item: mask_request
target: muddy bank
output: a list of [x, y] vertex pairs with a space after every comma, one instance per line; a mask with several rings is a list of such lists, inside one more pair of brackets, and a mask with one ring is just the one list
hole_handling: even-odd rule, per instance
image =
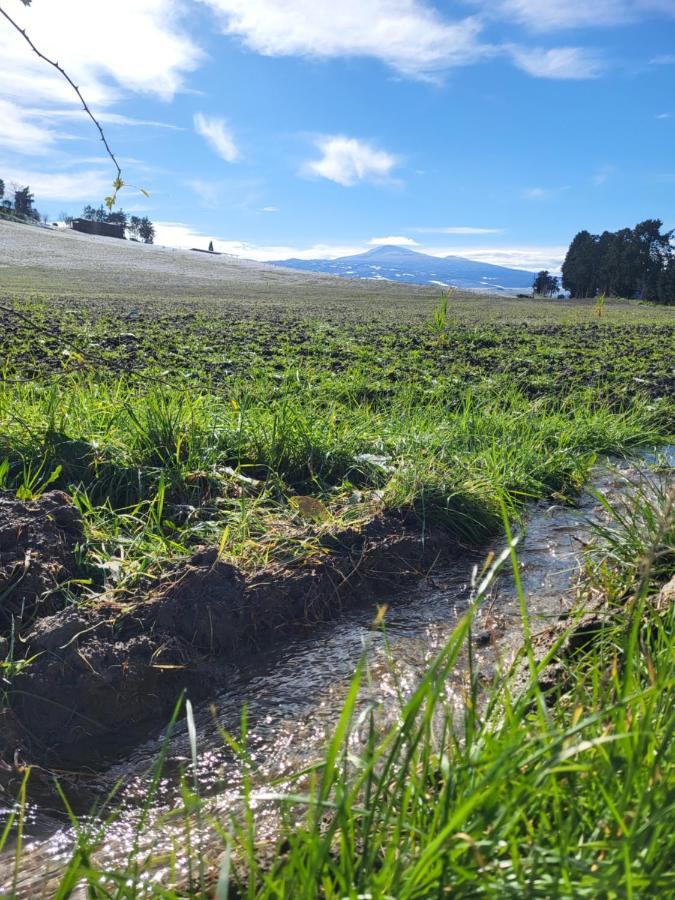
[[[94, 763], [142, 736], [144, 728], [168, 717], [182, 689], [197, 700], [227, 683], [227, 673], [258, 651], [315, 624], [330, 619], [348, 606], [366, 603], [422, 577], [435, 562], [455, 556], [457, 548], [443, 531], [424, 535], [401, 515], [378, 515], [361, 528], [344, 531], [322, 539], [322, 554], [314, 561], [289, 567], [271, 566], [251, 577], [219, 559], [216, 549], [203, 549], [165, 575], [146, 594], [123, 604], [111, 597], [76, 604], [62, 586], [76, 575], [75, 559], [83, 523], [65, 495], [53, 491], [34, 504], [3, 496], [0, 536], [11, 559], [0, 572], [0, 593], [9, 595], [1, 632], [7, 642], [12, 613], [15, 617], [14, 661], [32, 660], [12, 677], [0, 743], [6, 772], [24, 763], [62, 766]], [[29, 561], [24, 573], [16, 575], [22, 559]], [[11, 544], [17, 527], [22, 537]]]

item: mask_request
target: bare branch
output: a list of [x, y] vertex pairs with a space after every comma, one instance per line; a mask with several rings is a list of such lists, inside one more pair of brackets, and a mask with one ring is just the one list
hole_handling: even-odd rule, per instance
[[[24, 29], [0, 6], [0, 12], [5, 18], [25, 40], [38, 57], [58, 71], [73, 89], [80, 101], [84, 110], [97, 129], [105, 148], [117, 171], [117, 176], [113, 183], [114, 193], [112, 198], [106, 198], [106, 202], [111, 199], [113, 203], [108, 203], [109, 207], [113, 205], [117, 192], [123, 185], [121, 168], [109, 145], [101, 125], [92, 112], [78, 87], [60, 64], [44, 55], [35, 45]], [[25, 6], [29, 6], [32, 0], [22, 0]]]

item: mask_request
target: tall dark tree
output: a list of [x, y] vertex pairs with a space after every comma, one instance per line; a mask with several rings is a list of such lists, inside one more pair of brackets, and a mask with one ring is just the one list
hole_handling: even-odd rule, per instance
[[564, 288], [569, 291], [573, 297], [586, 297], [593, 296], [596, 291], [596, 269], [597, 265], [596, 252], [596, 243], [598, 239], [585, 230], [576, 235], [571, 244], [562, 267], [562, 283]]
[[148, 217], [142, 217], [140, 221], [138, 229], [138, 236], [145, 244], [151, 244], [154, 242], [155, 230], [153, 225]]
[[27, 185], [26, 187], [16, 190], [14, 196], [14, 209], [17, 215], [27, 217], [31, 217], [33, 212], [33, 207], [34, 197]]
[[666, 305], [675, 306], [675, 254], [671, 254], [663, 268], [659, 276], [656, 290], [657, 292], [657, 302]]
[[541, 270], [536, 276], [533, 282], [533, 290], [534, 294], [542, 296], [551, 296], [558, 291], [559, 285], [558, 278], [550, 274], [548, 270]]
[[5, 191], [5, 184], [3, 179], [0, 179], [0, 199], [1, 201], [4, 197]]
[[648, 219], [638, 224], [633, 230], [633, 251], [636, 262], [637, 277], [636, 290], [642, 299], [655, 299], [662, 270], [672, 256], [672, 248], [670, 243], [673, 232], [660, 233], [664, 223], [658, 219]]

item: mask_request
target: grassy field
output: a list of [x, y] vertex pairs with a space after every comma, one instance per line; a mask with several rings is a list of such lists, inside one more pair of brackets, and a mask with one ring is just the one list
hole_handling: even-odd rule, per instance
[[[52, 234], [43, 241], [19, 226], [0, 225], [11, 249], [0, 261], [0, 489], [28, 502], [57, 487], [66, 492], [83, 517], [84, 535], [77, 549], [79, 575], [60, 593], [60, 607], [93, 609], [103, 594], [132, 602], [166, 570], [206, 544], [248, 576], [284, 565], [302, 566], [326, 553], [325, 535], [361, 528], [378, 514], [395, 514], [422, 534], [441, 527], [452, 541], [475, 547], [518, 520], [528, 500], [551, 497], [572, 502], [599, 453], [622, 454], [668, 441], [673, 423], [673, 311], [625, 301], [608, 301], [600, 318], [591, 302], [509, 300], [455, 293], [442, 305], [436, 291], [311, 278], [221, 261], [218, 272], [184, 254], [99, 244]], [[525, 640], [530, 674], [522, 691], [507, 679], [495, 685], [484, 713], [468, 702], [462, 737], [451, 730], [443, 709], [442, 680], [470, 630], [468, 617], [402, 713], [402, 730], [369, 739], [364, 757], [349, 758], [350, 702], [324, 761], [295, 804], [309, 809], [306, 827], [287, 829], [283, 852], [272, 866], [257, 862], [254, 829], [227, 824], [234, 869], [222, 864], [220, 896], [309, 897], [550, 896], [662, 896], [672, 872], [663, 853], [674, 799], [667, 779], [673, 718], [666, 703], [672, 692], [671, 608], [656, 610], [651, 599], [666, 569], [651, 581], [642, 575], [642, 560], [672, 553], [672, 511], [665, 497], [636, 500], [632, 532], [625, 520], [604, 536], [605, 560], [590, 569], [612, 625], [584, 656], [565, 663], [569, 671], [559, 697], [545, 701], [534, 646]], [[93, 896], [135, 896], [139, 888], [137, 865], [101, 887], [84, 838], [60, 897], [84, 877]], [[16, 658], [14, 632], [33, 625], [15, 611], [12, 629], [6, 622], [3, 702], [12, 704], [12, 675], [29, 662]], [[200, 872], [196, 857], [192, 895], [202, 895], [213, 872]], [[186, 811], [199, 807], [185, 782]], [[629, 616], [614, 613], [629, 596]]]
[[[672, 420], [672, 323], [641, 321], [642, 307], [618, 305], [600, 323], [589, 308], [569, 305], [563, 313], [572, 323], [534, 324], [532, 316], [564, 315], [554, 303], [454, 298], [443, 326], [433, 328], [433, 308], [421, 322], [381, 322], [350, 321], [348, 309], [340, 322], [274, 316], [258, 305], [243, 319], [228, 307], [166, 300], [144, 305], [141, 300], [62, 299], [34, 298], [3, 303], [0, 339], [4, 368], [0, 394], [2, 485], [38, 493], [47, 484], [69, 490], [85, 514], [96, 557], [124, 555], [122, 573], [144, 571], [207, 541], [220, 544], [225, 557], [247, 566], [312, 550], [312, 536], [371, 514], [374, 507], [411, 511], [421, 522], [440, 521], [459, 538], [476, 543], [499, 528], [501, 502], [514, 515], [524, 501], [556, 493], [573, 496], [598, 452], [621, 452], [660, 441]], [[485, 308], [508, 303], [509, 323], [493, 322]], [[313, 497], [322, 504], [303, 516], [297, 497]]]

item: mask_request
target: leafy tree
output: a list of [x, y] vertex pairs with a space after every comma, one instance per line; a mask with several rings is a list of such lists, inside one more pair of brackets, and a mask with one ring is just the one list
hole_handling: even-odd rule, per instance
[[635, 226], [632, 236], [633, 252], [636, 264], [636, 289], [642, 299], [655, 299], [662, 270], [668, 264], [673, 252], [670, 242], [674, 232], [661, 233], [663, 222], [658, 219], [648, 219]]
[[142, 217], [140, 221], [138, 229], [138, 236], [145, 244], [151, 244], [154, 242], [155, 230], [153, 225], [148, 217]]
[[27, 185], [26, 187], [16, 190], [14, 196], [14, 209], [17, 215], [28, 217], [32, 217], [34, 197]]
[[122, 209], [113, 212], [109, 212], [106, 217], [105, 221], [111, 224], [117, 224], [121, 225], [126, 228], [128, 221], [128, 214]]
[[536, 276], [533, 283], [533, 292], [538, 295], [545, 296], [551, 296], [559, 290], [559, 282], [557, 277], [550, 274], [548, 270], [542, 270]]
[[657, 300], [660, 304], [675, 306], [675, 254], [671, 254], [667, 262], [660, 273], [657, 285]]

